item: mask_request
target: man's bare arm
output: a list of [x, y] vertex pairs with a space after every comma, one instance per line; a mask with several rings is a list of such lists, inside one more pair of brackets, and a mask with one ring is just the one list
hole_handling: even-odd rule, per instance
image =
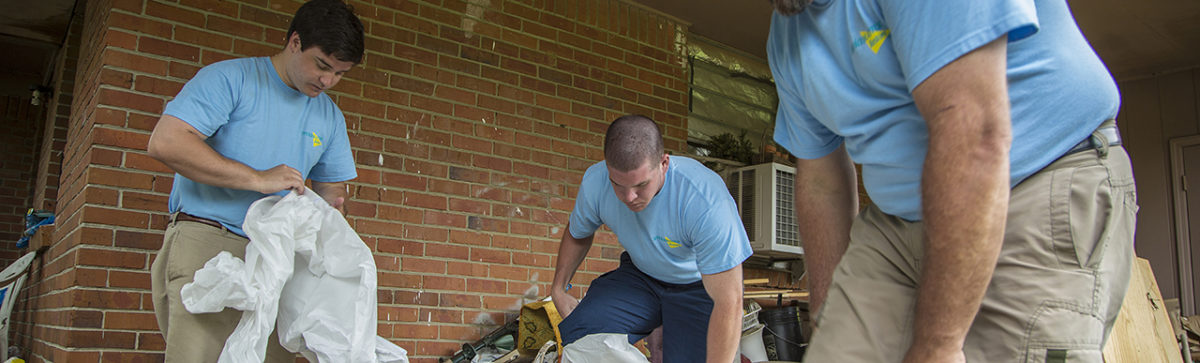
[[182, 120], [169, 115], [163, 115], [158, 122], [148, 143], [148, 152], [150, 156], [162, 162], [176, 172], [194, 181], [205, 184], [225, 188], [256, 191], [267, 194], [286, 189], [292, 189], [302, 193], [305, 187], [299, 171], [282, 164], [267, 170], [259, 171], [221, 155], [204, 142], [208, 138]]
[[854, 167], [843, 146], [826, 156], [818, 159], [796, 161], [795, 191], [797, 222], [805, 254], [805, 265], [808, 277], [808, 288], [810, 292], [810, 314], [815, 316], [825, 300], [835, 267], [847, 249], [851, 224], [858, 211], [857, 180]]
[[707, 363], [726, 363], [734, 361], [738, 348], [741, 336], [742, 315], [743, 275], [741, 264], [724, 272], [714, 274], [702, 275], [702, 282], [706, 291], [714, 303], [708, 327], [706, 359]]

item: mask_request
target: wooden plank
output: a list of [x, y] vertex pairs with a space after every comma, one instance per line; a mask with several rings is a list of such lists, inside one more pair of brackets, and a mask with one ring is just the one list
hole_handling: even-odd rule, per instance
[[[789, 293], [782, 293], [783, 298], [807, 298], [810, 294], [808, 292], [793, 292]], [[779, 297], [781, 294], [775, 293], [776, 294], [753, 295], [744, 295], [744, 299], [757, 299], [772, 298]]]
[[765, 284], [769, 282], [769, 278], [758, 278], [754, 279], [745, 279], [743, 282], [744, 285], [746, 285]]
[[1146, 259], [1135, 258], [1130, 284], [1125, 297], [1123, 305], [1108, 341], [1103, 350], [1103, 355], [1105, 363], [1127, 363], [1150, 362], [1184, 363], [1160, 292], [1149, 263]]

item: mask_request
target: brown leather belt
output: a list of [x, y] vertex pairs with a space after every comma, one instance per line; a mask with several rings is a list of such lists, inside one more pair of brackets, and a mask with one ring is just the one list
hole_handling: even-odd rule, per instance
[[176, 222], [183, 221], [200, 223], [224, 230], [229, 231], [223, 224], [214, 220], [199, 217], [195, 216], [182, 212], [176, 212], [172, 218], [172, 222]]

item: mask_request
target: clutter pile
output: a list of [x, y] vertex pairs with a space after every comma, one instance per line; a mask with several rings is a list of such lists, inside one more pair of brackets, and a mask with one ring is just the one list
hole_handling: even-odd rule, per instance
[[442, 359], [442, 363], [514, 363], [518, 362], [553, 363], [558, 360], [558, 352], [562, 352], [561, 337], [557, 327], [561, 319], [552, 301], [548, 298], [523, 305], [518, 318], [505, 324], [473, 343], [464, 343], [461, 350], [452, 357]]
[[1193, 316], [1181, 318], [1182, 328], [1186, 337], [1187, 353], [1190, 354], [1190, 359], [1194, 362], [1200, 362], [1200, 315], [1193, 315]]

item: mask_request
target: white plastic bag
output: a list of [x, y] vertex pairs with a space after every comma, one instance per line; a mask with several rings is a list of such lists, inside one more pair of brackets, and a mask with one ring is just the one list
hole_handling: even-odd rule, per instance
[[226, 254], [215, 257], [196, 273], [196, 280], [181, 290], [186, 308], [193, 313], [218, 311], [227, 306], [245, 311], [238, 326], [228, 339], [219, 362], [263, 362], [269, 333], [276, 327], [282, 347], [317, 362], [407, 362], [405, 350], [376, 335], [376, 271], [371, 253], [341, 215], [314, 192], [308, 190], [304, 195], [290, 193], [285, 197], [271, 196], [252, 203], [242, 228], [250, 238], [243, 267], [239, 271], [236, 258]]
[[587, 335], [564, 347], [563, 350], [562, 363], [648, 363], [646, 357], [635, 347], [628, 343], [628, 337], [624, 334], [617, 334], [601, 333]]

